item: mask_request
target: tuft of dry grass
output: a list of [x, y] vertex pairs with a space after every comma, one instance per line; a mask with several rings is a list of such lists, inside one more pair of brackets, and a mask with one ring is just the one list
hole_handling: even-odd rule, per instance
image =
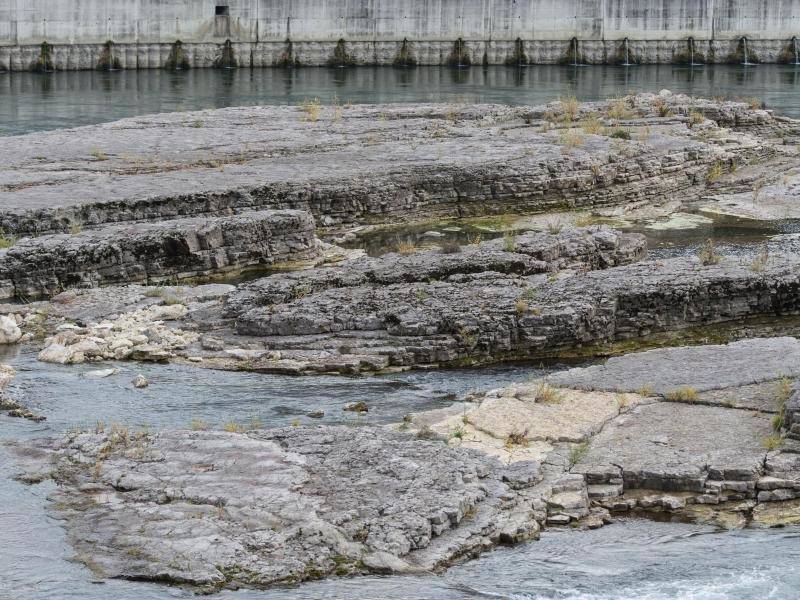
[[320, 116], [322, 108], [321, 102], [317, 97], [312, 100], [306, 100], [301, 103], [300, 106], [305, 115], [304, 119], [308, 122], [317, 122]]
[[441, 253], [446, 254], [453, 254], [461, 252], [461, 247], [458, 241], [451, 239], [440, 241], [439, 245]]
[[560, 404], [563, 400], [563, 395], [559, 389], [545, 382], [541, 382], [537, 387], [535, 394], [535, 402], [538, 402], [546, 404]]
[[529, 309], [527, 302], [522, 298], [518, 298], [515, 302], [515, 310], [518, 315], [522, 315], [527, 313]]
[[702, 265], [707, 266], [715, 265], [720, 263], [722, 259], [722, 256], [716, 252], [715, 242], [711, 239], [708, 239], [706, 243], [701, 248], [698, 253], [698, 257]]
[[513, 233], [507, 232], [509, 233], [504, 234], [504, 250], [508, 252], [515, 252], [517, 249], [516, 237]]
[[245, 432], [245, 427], [235, 422], [227, 422], [222, 425], [222, 427], [225, 432], [236, 433], [241, 433]]
[[707, 183], [711, 184], [718, 180], [724, 175], [725, 171], [724, 167], [720, 161], [716, 161], [709, 169], [707, 173], [706, 178]]
[[612, 101], [605, 113], [607, 117], [615, 121], [627, 120], [633, 118], [635, 115], [627, 103], [624, 98], [619, 98]]
[[93, 158], [98, 161], [104, 161], [108, 160], [108, 156], [103, 152], [97, 149], [93, 149], [90, 153]]
[[686, 402], [693, 403], [699, 400], [698, 392], [693, 388], [689, 386], [685, 386], [669, 392], [666, 396], [666, 400], [677, 402]]
[[415, 253], [417, 249], [416, 245], [411, 241], [406, 240], [398, 243], [398, 253], [403, 255], [407, 255]]
[[577, 118], [579, 114], [580, 104], [578, 100], [573, 96], [569, 97], [559, 99], [560, 104], [561, 114], [564, 121], [570, 122], [574, 122]]
[[583, 135], [580, 131], [573, 129], [568, 129], [559, 134], [559, 143], [566, 149], [571, 149], [581, 147], [585, 142]]
[[547, 222], [546, 227], [548, 232], [553, 235], [558, 235], [563, 229], [564, 225], [561, 221], [557, 220], [551, 220]]
[[777, 450], [779, 448], [783, 445], [783, 438], [779, 435], [771, 435], [766, 437], [762, 440], [762, 444], [766, 450], [771, 451]]
[[200, 419], [193, 419], [190, 424], [191, 429], [194, 431], [204, 431], [208, 430], [209, 426], [204, 420]]
[[528, 431], [527, 429], [521, 432], [513, 432], [509, 434], [506, 440], [505, 445], [507, 448], [511, 448], [515, 446], [527, 447], [529, 443], [528, 436]]
[[581, 122], [581, 127], [583, 131], [587, 134], [596, 135], [600, 134], [604, 129], [603, 123], [594, 115], [590, 115]]
[[763, 272], [766, 268], [768, 264], [769, 258], [769, 250], [766, 243], [762, 245], [762, 246], [759, 252], [756, 256], [751, 263], [750, 267], [753, 272], [759, 273]]
[[657, 112], [660, 117], [669, 117], [674, 116], [673, 112], [663, 99], [657, 98], [653, 103], [653, 107]]
[[6, 235], [2, 229], [0, 229], [0, 249], [6, 249], [12, 247], [16, 243], [17, 239], [15, 236]]
[[689, 122], [688, 124], [691, 129], [696, 125], [699, 125], [705, 122], [705, 118], [702, 113], [696, 110], [689, 111]]

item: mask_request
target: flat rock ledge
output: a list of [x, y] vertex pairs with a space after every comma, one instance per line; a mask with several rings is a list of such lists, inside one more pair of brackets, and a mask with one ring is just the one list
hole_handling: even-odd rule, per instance
[[157, 434], [135, 433], [117, 428], [105, 433], [77, 433], [60, 440], [43, 441], [37, 446], [11, 448], [29, 469], [23, 479], [36, 482], [51, 476], [59, 485], [50, 507], [64, 520], [78, 559], [103, 576], [156, 581], [193, 586], [209, 591], [227, 587], [263, 587], [339, 575], [440, 570], [456, 560], [502, 544], [510, 544], [537, 537], [545, 504], [524, 494], [540, 477], [536, 463], [507, 467], [484, 455], [378, 428], [318, 427], [232, 433], [201, 431], [167, 431]]
[[111, 226], [77, 231], [73, 234], [48, 235], [20, 240], [9, 249], [0, 251], [0, 300], [12, 298], [27, 299], [52, 296], [68, 288], [130, 283], [156, 284], [234, 272], [249, 268], [313, 260], [320, 255], [320, 246], [315, 234], [314, 220], [308, 212], [289, 210], [253, 212], [235, 216], [212, 218], [189, 218]]
[[0, 226], [8, 236], [64, 232], [77, 225], [87, 227], [132, 220], [153, 220], [200, 215], [221, 216], [230, 211], [291, 208], [310, 211], [322, 227], [507, 212], [543, 212], [558, 208], [590, 208], [661, 202], [679, 195], [698, 199], [706, 187], [706, 175], [715, 164], [729, 165], [776, 154], [771, 138], [796, 135], [797, 123], [741, 102], [714, 102], [666, 92], [573, 106], [558, 102], [535, 107], [420, 105], [248, 107], [138, 117], [100, 125], [0, 139], [0, 154], [8, 159], [0, 172]]

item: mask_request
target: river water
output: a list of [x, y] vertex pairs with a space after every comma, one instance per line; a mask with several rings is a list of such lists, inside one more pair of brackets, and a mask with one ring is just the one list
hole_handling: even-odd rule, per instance
[[618, 96], [629, 92], [658, 91], [665, 88], [693, 95], [758, 98], [782, 114], [800, 117], [800, 65], [766, 65], [752, 66], [726, 65], [704, 66], [646, 65], [630, 67], [603, 66], [581, 67], [540, 65], [527, 67], [474, 67], [460, 70], [441, 67], [421, 67], [407, 70], [385, 67], [346, 69], [323, 68], [232, 70], [199, 69], [180, 72], [157, 70], [104, 72], [0, 73], [0, 136], [104, 122], [135, 115], [259, 104], [296, 104], [315, 97], [326, 103], [335, 98], [356, 103], [407, 102], [434, 102], [535, 104], [570, 95], [589, 100]]
[[[439, 67], [398, 70], [389, 68], [265, 70], [122, 71], [41, 74], [0, 72], [0, 136], [103, 122], [143, 114], [257, 104], [295, 104], [310, 98], [359, 102], [490, 102], [531, 105], [569, 94], [584, 100], [666, 88], [699, 96], [756, 97], [778, 112], [800, 118], [800, 67], [782, 65], [690, 67], [661, 65], [630, 67], [557, 67], [444, 69]], [[466, 599], [470, 598], [604, 600], [733, 600], [797, 598], [800, 587], [800, 529], [721, 531], [698, 525], [628, 520], [594, 531], [550, 530], [538, 542], [496, 551], [437, 576], [340, 579], [269, 591], [222, 592], [219, 600], [335, 600]], [[215, 426], [228, 421], [247, 423], [254, 419], [267, 426], [317, 422], [363, 424], [396, 422], [407, 412], [444, 406], [473, 389], [488, 389], [538, 376], [565, 365], [512, 365], [471, 370], [432, 371], [367, 378], [325, 377], [304, 378], [202, 370], [178, 365], [117, 364], [121, 372], [104, 380], [86, 378], [93, 366], [42, 367], [30, 349], [0, 351], [0, 362], [12, 364], [20, 371], [10, 391], [48, 419], [40, 424], [0, 415], [0, 441], [56, 435], [73, 426], [115, 421], [134, 428], [186, 427], [195, 418]], [[149, 600], [193, 597], [188, 591], [156, 585], [118, 581], [97, 582], [87, 569], [67, 559], [72, 553], [59, 523], [45, 515], [46, 497], [53, 485], [25, 486], [11, 479], [16, 469], [0, 447], [0, 599], [40, 600], [81, 599]], [[689, 252], [709, 234], [723, 241], [728, 252], [750, 252], [773, 234], [797, 232], [793, 223], [788, 230], [711, 230], [647, 235], [657, 257]], [[375, 236], [357, 242], [375, 254], [383, 253], [392, 241]], [[363, 418], [341, 410], [345, 403], [361, 400], [371, 407]], [[129, 381], [140, 372], [152, 382], [147, 390], [134, 390]], [[306, 413], [319, 408], [326, 412], [321, 420], [310, 419]], [[423, 240], [424, 230], [408, 233], [416, 241]], [[476, 232], [463, 228], [465, 240]]]

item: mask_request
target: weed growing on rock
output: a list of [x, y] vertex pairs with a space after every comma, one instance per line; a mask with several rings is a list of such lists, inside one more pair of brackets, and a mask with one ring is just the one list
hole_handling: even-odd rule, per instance
[[559, 389], [542, 381], [537, 387], [535, 394], [535, 402], [547, 404], [557, 404], [563, 402], [563, 395]]
[[635, 393], [643, 397], [647, 397], [652, 396], [653, 392], [653, 388], [651, 384], [646, 384], [639, 388]]
[[244, 426], [234, 422], [227, 422], [222, 425], [224, 432], [237, 433], [243, 433], [245, 430]]
[[762, 444], [766, 450], [771, 451], [777, 450], [779, 448], [783, 445], [783, 438], [779, 435], [771, 435], [766, 437], [762, 440]]
[[591, 225], [593, 221], [593, 216], [589, 213], [585, 213], [574, 218], [572, 223], [577, 227], [585, 227]]
[[753, 196], [753, 202], [757, 202], [759, 197], [762, 190], [765, 186], [765, 182], [764, 179], [757, 179], [753, 184], [753, 188], [752, 192]]
[[712, 239], [708, 239], [706, 243], [701, 248], [698, 254], [698, 257], [702, 265], [707, 266], [715, 265], [720, 263], [723, 257], [716, 252], [715, 244]]
[[559, 143], [567, 150], [579, 147], [583, 145], [584, 141], [583, 135], [578, 130], [568, 129], [561, 133], [559, 137]]
[[461, 426], [456, 426], [451, 432], [451, 433], [450, 437], [454, 439], [462, 440], [466, 434], [466, 433], [465, 429]]
[[249, 426], [250, 430], [263, 429], [263, 424], [261, 420], [256, 416], [254, 416], [250, 418]]
[[145, 291], [145, 297], [152, 298], [160, 298], [164, 296], [165, 292], [164, 288], [160, 287], [152, 287]]
[[16, 243], [17, 239], [16, 237], [6, 235], [2, 229], [0, 229], [0, 249], [4, 249], [12, 247]]
[[595, 116], [591, 115], [585, 119], [581, 122], [581, 127], [586, 134], [594, 135], [598, 135], [603, 131], [604, 127], [601, 121]]
[[616, 398], [619, 409], [623, 409], [627, 407], [630, 403], [630, 399], [628, 395], [623, 393], [619, 393], [621, 394], [617, 394]]
[[104, 161], [108, 160], [108, 156], [100, 150], [94, 149], [90, 153], [93, 158], [98, 161]]
[[689, 386], [685, 386], [669, 392], [666, 396], [666, 400], [677, 402], [684, 402], [693, 403], [699, 400], [698, 392], [693, 388]]
[[560, 221], [556, 220], [552, 220], [547, 222], [546, 226], [547, 230], [550, 234], [555, 235], [559, 234], [563, 230], [564, 224]]
[[724, 169], [722, 164], [720, 161], [716, 161], [709, 169], [707, 173], [706, 178], [707, 183], [713, 183], [718, 180], [722, 177], [724, 173]]
[[614, 139], [630, 140], [631, 136], [629, 132], [625, 129], [617, 128], [612, 131], [608, 136]]
[[504, 236], [504, 250], [508, 252], [515, 252], [517, 248], [516, 237], [513, 233], [506, 233]]
[[772, 422], [773, 429], [778, 433], [785, 425], [785, 413], [786, 403], [791, 395], [793, 390], [792, 380], [785, 377], [778, 382], [776, 394], [776, 402], [777, 414], [773, 417]]
[[705, 118], [701, 112], [695, 110], [689, 111], [689, 120], [688, 124], [689, 128], [693, 128], [694, 126], [699, 125], [705, 122]]
[[458, 333], [459, 337], [461, 338], [465, 345], [469, 347], [473, 347], [476, 343], [476, 339], [474, 335], [469, 330], [464, 327], [460, 327]]
[[527, 302], [523, 298], [518, 298], [515, 303], [515, 310], [518, 315], [522, 315], [527, 313], [529, 309]]
[[190, 428], [194, 431], [204, 431], [208, 430], [209, 426], [204, 420], [200, 419], [193, 419], [190, 424]]
[[574, 97], [568, 97], [560, 99], [561, 115], [564, 121], [571, 122], [575, 121], [577, 118], [579, 113], [580, 105], [579, 101]]
[[198, 120], [193, 121], [191, 125], [189, 125], [193, 128], [202, 128], [204, 127], [204, 123], [203, 121], [198, 119]]
[[305, 120], [309, 122], [317, 122], [322, 110], [321, 103], [317, 97], [312, 100], [307, 100], [301, 103], [301, 108], [305, 113]]
[[528, 431], [527, 429], [522, 432], [513, 432], [509, 434], [506, 440], [505, 445], [507, 448], [511, 448], [515, 446], [527, 447], [529, 443], [528, 436]]
[[589, 446], [588, 442], [585, 441], [580, 443], [573, 445], [570, 451], [569, 462], [570, 468], [574, 467], [586, 454]]
[[590, 169], [594, 177], [599, 177], [601, 174], [601, 166], [597, 164], [590, 165]]
[[422, 289], [418, 289], [415, 294], [418, 301], [423, 301], [427, 300], [430, 296], [428, 292], [426, 290]]
[[632, 110], [629, 107], [624, 98], [618, 98], [620, 99], [613, 100], [606, 111], [606, 116], [611, 119], [617, 121], [630, 119], [634, 117]]
[[657, 98], [653, 103], [654, 108], [660, 117], [669, 117], [674, 116], [674, 114], [668, 105], [661, 98]]

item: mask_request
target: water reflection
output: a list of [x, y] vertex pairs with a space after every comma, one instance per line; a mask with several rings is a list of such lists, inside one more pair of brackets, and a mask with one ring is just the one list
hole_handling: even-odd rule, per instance
[[96, 123], [142, 114], [260, 104], [295, 104], [315, 96], [326, 103], [335, 98], [356, 103], [405, 102], [487, 102], [531, 105], [569, 94], [586, 101], [640, 91], [657, 91], [664, 88], [697, 96], [757, 97], [779, 112], [800, 118], [798, 65], [762, 65], [747, 68], [740, 65], [692, 66], [687, 65], [591, 66], [539, 66], [524, 67], [473, 67], [469, 68], [421, 67], [406, 70], [388, 67], [269, 69], [200, 69], [176, 72], [162, 70], [36, 73], [0, 73], [0, 133], [11, 134]]

